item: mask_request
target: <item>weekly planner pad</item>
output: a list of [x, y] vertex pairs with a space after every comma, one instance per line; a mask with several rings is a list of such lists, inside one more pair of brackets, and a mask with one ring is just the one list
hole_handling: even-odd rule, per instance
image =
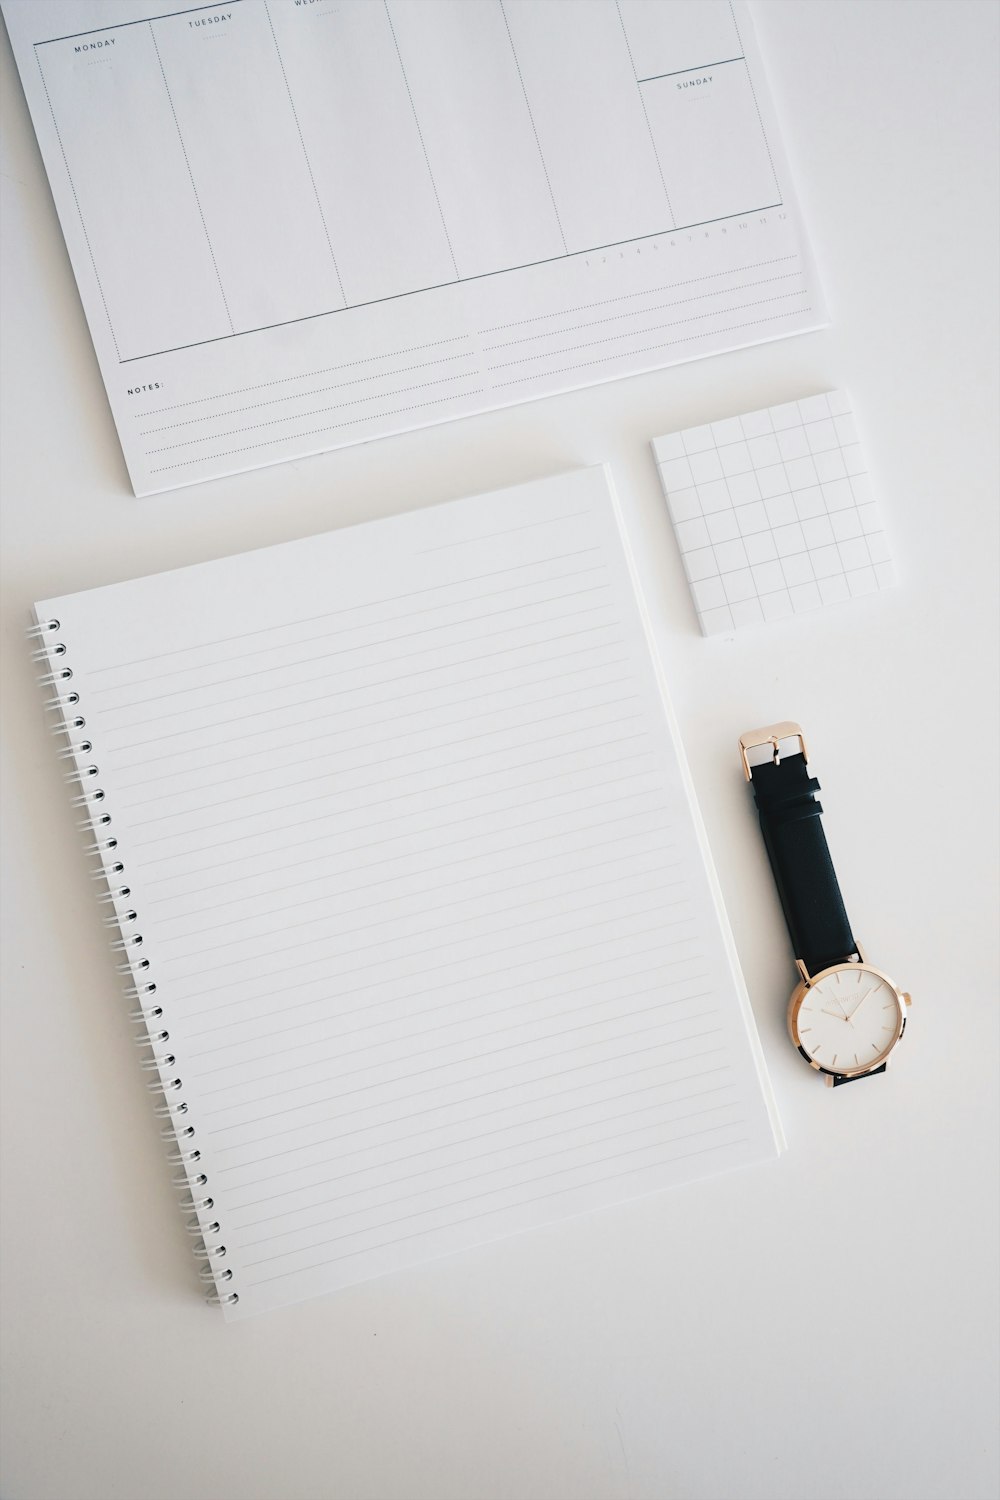
[[149, 493], [814, 328], [827, 321], [745, 4], [726, 0], [232, 0], [221, 6], [167, 6], [153, 0], [3, 0], [3, 11], [135, 491]]
[[239, 1317], [777, 1154], [781, 1138], [756, 1034], [608, 475], [596, 468], [141, 580], [38, 603], [35, 634], [80, 805], [89, 811], [94, 851], [155, 1094], [182, 1178], [192, 1234], [227, 1316]]

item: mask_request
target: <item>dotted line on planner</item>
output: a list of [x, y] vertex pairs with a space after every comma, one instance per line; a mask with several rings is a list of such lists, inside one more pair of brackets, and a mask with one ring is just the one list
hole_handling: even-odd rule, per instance
[[[631, 355], [652, 352], [679, 344], [756, 326], [790, 315], [794, 312], [804, 313], [812, 310], [810, 306], [735, 325], [727, 325], [726, 327], [663, 342], [657, 345], [626, 351], [612, 358], [627, 357]], [[501, 383], [494, 383], [493, 389], [502, 389], [529, 381], [592, 366], [596, 360], [587, 360], [569, 366], [521, 377], [515, 380]]]
[[49, 92], [44, 72], [36, 49], [35, 56], [43, 88], [48, 105], [64, 166], [73, 196], [82, 232], [87, 248], [93, 272], [107, 320], [110, 335], [117, 359], [121, 362], [121, 355], [104, 291], [97, 268], [96, 262], [67, 158], [64, 144]]
[[189, 160], [188, 154], [159, 50], [153, 25], [149, 21], [148, 29], [166, 94], [177, 136], [181, 149], [197, 209], [225, 311], [231, 334], [235, 334], [235, 327], [222, 280], [197, 187]]
[[172, 450], [180, 446], [188, 446], [194, 443], [212, 441], [231, 435], [259, 430], [267, 426], [304, 419], [328, 411], [340, 410], [350, 406], [379, 400], [386, 396], [426, 389], [431, 383], [447, 383], [472, 378], [476, 372], [468, 371], [432, 382], [424, 382], [412, 387], [401, 388], [343, 402], [327, 407], [247, 425], [241, 428], [184, 440], [147, 451], [148, 456]]
[[[600, 318], [581, 324], [527, 336], [517, 339], [496, 344], [483, 346], [485, 352], [511, 347], [532, 339], [561, 336], [582, 329], [658, 311], [714, 296], [725, 295], [726, 289], [697, 294], [629, 312], [624, 312]], [[800, 275], [797, 270], [742, 285], [738, 290], [743, 291]], [[564, 351], [551, 351], [557, 354]], [[546, 357], [540, 354], [538, 358]]]
[[745, 59], [745, 49], [740, 32], [732, 0], [728, 0], [730, 13], [741, 51], [744, 55], [744, 59], [751, 95], [775, 184], [780, 199], [782, 196], [782, 191], [774, 165], [770, 146], [761, 115], [751, 70]]
[[[201, 457], [159, 467], [150, 471], [152, 473], [166, 472], [177, 468], [243, 453], [267, 446], [272, 446], [275, 440], [270, 439], [265, 442], [243, 446], [233, 450], [201, 456]], [[366, 416], [335, 424], [331, 424], [302, 433], [292, 435], [292, 441], [313, 435], [336, 430], [370, 420], [372, 416]], [[375, 414], [379, 416], [396, 415], [456, 400], [452, 393], [445, 397]], [[484, 388], [476, 388], [459, 394], [467, 396], [483, 393]]]
[[282, 55], [274, 29], [268, 5], [265, 2], [264, 9], [281, 72], [313, 192], [341, 297], [345, 304], [348, 302], [322, 203], [316, 183], [310, 158], [305, 143], [293, 94], [289, 84]]
[[526, 108], [554, 214], [565, 254], [569, 255], [569, 249], [552, 186], [547, 165], [542, 149], [528, 95], [510, 28], [504, 2], [500, 0], [500, 8]]
[[677, 225], [677, 217], [673, 209], [666, 183], [660, 157], [642, 89], [640, 85], [632, 51], [619, 0], [616, 0], [616, 9], [624, 41], [647, 129], [649, 139], [668, 210], [675, 229]]
[[409, 367], [404, 367], [329, 385], [248, 405], [221, 413], [213, 413], [205, 416], [181, 420], [161, 427], [141, 430], [143, 436], [176, 429], [181, 426], [227, 417], [249, 411], [255, 410], [285, 401], [304, 399], [348, 386], [395, 377], [399, 374], [427, 368], [437, 364], [475, 357], [471, 352], [443, 357], [427, 362], [421, 362]]
[[656, 294], [721, 276], [729, 276], [798, 258], [795, 253], [739, 268], [734, 268], [702, 276], [665, 284], [642, 291], [600, 300], [566, 309], [500, 325], [495, 325], [479, 330], [480, 334], [496, 332], [548, 319], [577, 313], [591, 308], [615, 304], [621, 301]]
[[311, 378], [327, 373], [331, 373], [384, 359], [394, 358], [406, 354], [459, 341], [471, 342], [466, 334], [413, 346], [408, 346], [382, 354], [366, 357], [336, 365], [282, 378], [186, 401], [145, 413], [145, 416], [157, 416], [164, 413], [206, 401], [226, 399], [231, 396], [242, 394], [265, 388], [269, 388], [295, 380]]
[[[632, 331], [558, 350], [505, 362], [488, 365], [487, 370], [498, 370], [539, 360], [551, 358], [566, 352], [575, 352], [582, 349], [634, 337], [636, 331]], [[787, 293], [764, 299], [759, 299], [748, 304], [741, 304], [739, 311], [806, 294], [804, 289], [798, 292]], [[718, 311], [709, 311], [704, 313], [664, 323], [646, 331], [655, 331], [708, 317], [720, 316]]]

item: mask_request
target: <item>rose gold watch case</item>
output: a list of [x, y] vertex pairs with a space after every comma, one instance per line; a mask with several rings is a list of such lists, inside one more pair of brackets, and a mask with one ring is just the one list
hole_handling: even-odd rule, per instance
[[[787, 1013], [787, 1026], [792, 1043], [813, 1069], [824, 1075], [831, 1086], [834, 1079], [861, 1077], [878, 1069], [888, 1062], [902, 1038], [906, 1028], [907, 1008], [911, 1002], [911, 997], [900, 989], [890, 976], [862, 958], [862, 961], [848, 961], [833, 965], [810, 976], [801, 960], [795, 960], [803, 977], [790, 996]], [[809, 1056], [802, 1043], [798, 1030], [798, 1014], [807, 991], [831, 974], [844, 971], [856, 973], [859, 969], [875, 976], [889, 986], [895, 996], [898, 1009], [895, 1033], [889, 1045], [872, 1063], [852, 1069], [832, 1070], [824, 1068]]]

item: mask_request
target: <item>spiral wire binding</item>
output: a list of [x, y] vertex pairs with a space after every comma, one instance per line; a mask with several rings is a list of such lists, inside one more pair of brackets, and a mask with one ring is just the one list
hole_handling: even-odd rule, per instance
[[169, 1022], [158, 999], [150, 960], [144, 953], [138, 912], [132, 902], [125, 861], [121, 858], [104, 790], [98, 785], [100, 770], [77, 689], [58, 618], [33, 624], [25, 633], [36, 645], [32, 651], [41, 687], [52, 690], [44, 702], [46, 711], [58, 714], [50, 732], [65, 735], [67, 741], [58, 751], [59, 759], [72, 763], [64, 778], [73, 787], [72, 805], [85, 814], [77, 827], [95, 836], [85, 852], [96, 862], [90, 874], [105, 886], [98, 899], [113, 910], [103, 918], [104, 925], [119, 932], [110, 945], [119, 958], [116, 970], [130, 980], [124, 994], [135, 1003], [128, 1016], [140, 1029], [133, 1042], [144, 1052], [139, 1068], [152, 1075], [146, 1087], [159, 1098], [153, 1113], [165, 1122], [160, 1136], [169, 1144], [168, 1162], [181, 1169], [172, 1179], [188, 1217], [185, 1226], [194, 1241], [193, 1252], [200, 1263], [199, 1278], [209, 1289], [205, 1299], [220, 1306], [235, 1305], [240, 1297], [231, 1287], [234, 1272], [223, 1264], [227, 1252], [221, 1223], [213, 1217], [214, 1203], [207, 1174], [202, 1168], [196, 1128], [187, 1121], [188, 1110], [176, 1054], [170, 1050]]

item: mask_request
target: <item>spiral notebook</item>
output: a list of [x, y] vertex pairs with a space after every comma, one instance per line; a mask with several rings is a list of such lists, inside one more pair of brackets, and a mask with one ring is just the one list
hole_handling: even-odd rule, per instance
[[35, 636], [78, 803], [87, 810], [125, 980], [209, 1295], [234, 1319], [777, 1154], [781, 1131], [608, 474], [599, 467], [235, 557], [36, 604]]

